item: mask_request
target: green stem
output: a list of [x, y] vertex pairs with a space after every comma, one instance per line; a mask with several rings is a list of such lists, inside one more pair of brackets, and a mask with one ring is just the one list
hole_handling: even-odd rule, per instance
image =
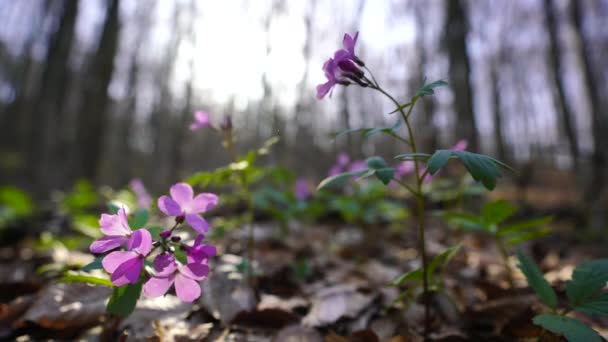
[[[416, 198], [420, 244], [419, 248], [420, 250], [422, 262], [423, 286], [424, 320], [424, 336], [427, 337], [430, 329], [430, 312], [429, 289], [427, 269], [428, 263], [426, 253], [425, 220], [425, 208], [424, 197], [422, 193], [422, 179], [419, 173], [419, 166], [417, 161], [414, 161], [415, 168], [416, 186], [415, 191], [408, 186], [404, 187], [414, 194]], [[391, 100], [398, 109], [407, 128], [408, 134], [409, 145], [411, 149], [412, 153], [417, 153], [417, 149], [415, 141], [412, 127], [409, 121], [409, 118], [418, 99], [416, 96], [412, 98], [411, 107], [410, 105], [406, 114], [401, 105], [398, 101], [379, 86], [372, 75], [372, 78], [376, 84], [370, 88], [377, 90]], [[400, 182], [401, 186], [406, 184]]]

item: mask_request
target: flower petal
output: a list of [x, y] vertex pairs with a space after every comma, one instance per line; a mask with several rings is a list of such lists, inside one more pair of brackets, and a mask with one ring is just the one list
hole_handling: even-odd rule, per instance
[[177, 183], [170, 188], [170, 193], [172, 198], [179, 204], [181, 208], [185, 210], [185, 207], [189, 207], [193, 199], [193, 189], [189, 184], [185, 183]]
[[134, 251], [143, 256], [149, 254], [152, 248], [152, 237], [149, 231], [145, 229], [137, 229], [132, 235], [128, 242], [127, 247], [130, 250]]
[[203, 213], [214, 208], [217, 204], [220, 198], [216, 194], [210, 193], [201, 193], [194, 198], [190, 206], [187, 210], [187, 214], [196, 214]]
[[200, 216], [197, 214], [187, 214], [185, 217], [186, 220], [191, 227], [199, 233], [204, 234], [208, 232], [209, 225], [206, 220], [205, 220]]
[[106, 235], [119, 235], [126, 236], [130, 234], [131, 230], [125, 227], [121, 224], [119, 216], [117, 215], [102, 214], [99, 221], [100, 228], [102, 232]]
[[172, 216], [178, 216], [183, 214], [183, 211], [179, 204], [171, 198], [167, 196], [161, 196], [158, 200], [157, 205], [158, 203], [158, 208], [164, 213], [167, 215]]
[[170, 253], [161, 253], [154, 258], [153, 264], [156, 276], [161, 277], [165, 277], [171, 275], [176, 271], [177, 267], [174, 255]]
[[191, 279], [198, 280], [202, 280], [207, 277], [210, 268], [206, 265], [198, 263], [191, 263], [186, 265], [179, 268], [179, 272], [183, 275]]
[[111, 236], [105, 236], [93, 242], [90, 246], [90, 251], [95, 254], [100, 254], [124, 245], [128, 242], [128, 238], [124, 236], [109, 235]]
[[324, 98], [331, 89], [336, 83], [335, 81], [329, 81], [323, 84], [319, 84], [316, 89], [317, 90], [317, 94], [316, 96], [319, 100]]
[[102, 263], [103, 268], [109, 273], [113, 273], [121, 264], [133, 258], [137, 257], [137, 253], [130, 251], [116, 251], [109, 254], [103, 258]]
[[216, 255], [217, 251], [216, 247], [212, 245], [199, 245], [189, 249], [187, 257], [188, 263], [201, 263], [206, 262], [206, 260]]
[[111, 275], [111, 279], [112, 283], [116, 286], [120, 286], [137, 283], [140, 274], [143, 266], [143, 258], [136, 256], [130, 259], [119, 265]]
[[179, 273], [175, 277], [175, 288], [176, 294], [178, 298], [185, 302], [192, 302], [201, 296], [201, 288], [198, 282], [183, 275]]
[[164, 295], [169, 289], [173, 283], [175, 277], [172, 275], [165, 277], [152, 277], [144, 284], [143, 291], [146, 296], [151, 297], [156, 297]]

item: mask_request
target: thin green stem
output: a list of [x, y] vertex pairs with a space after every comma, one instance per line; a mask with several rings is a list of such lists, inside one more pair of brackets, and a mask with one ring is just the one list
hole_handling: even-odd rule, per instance
[[[415, 195], [417, 209], [419, 234], [420, 238], [420, 250], [422, 262], [423, 286], [423, 298], [425, 315], [424, 332], [424, 336], [427, 337], [430, 329], [430, 312], [429, 289], [427, 269], [428, 263], [426, 253], [425, 220], [425, 208], [424, 197], [422, 193], [422, 179], [419, 173], [419, 165], [415, 160], [414, 165], [415, 165], [416, 189], [412, 189], [408, 186], [404, 187]], [[409, 145], [411, 149], [412, 153], [417, 153], [417, 149], [411, 124], [409, 118], [419, 97], [413, 97], [407, 113], [398, 101], [379, 86], [370, 71], [370, 75], [376, 84], [370, 88], [377, 90], [391, 100], [398, 109], [401, 116], [407, 128]], [[399, 183], [404, 186], [405, 183]]]

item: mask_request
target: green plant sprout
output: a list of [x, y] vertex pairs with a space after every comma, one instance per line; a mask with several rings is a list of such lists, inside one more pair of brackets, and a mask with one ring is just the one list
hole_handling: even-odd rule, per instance
[[[548, 307], [549, 312], [540, 314], [533, 318], [534, 324], [554, 333], [563, 335], [569, 342], [588, 342], [603, 341], [598, 333], [578, 319], [567, 316], [570, 312], [578, 312], [591, 315], [608, 316], [608, 293], [604, 289], [608, 280], [608, 259], [600, 259], [581, 263], [575, 268], [571, 279], [566, 286], [567, 305], [561, 309], [558, 305], [558, 299], [556, 293], [535, 263], [528, 256], [518, 252], [519, 267], [525, 276], [529, 285], [534, 291], [542, 303]], [[545, 336], [544, 330], [539, 337], [540, 342]]]
[[512, 274], [514, 272], [509, 264], [509, 249], [519, 244], [540, 238], [550, 233], [550, 229], [546, 225], [553, 219], [549, 216], [514, 222], [505, 223], [514, 215], [516, 209], [510, 203], [504, 200], [496, 200], [485, 204], [482, 208], [480, 215], [458, 212], [438, 212], [436, 215], [443, 218], [451, 225], [465, 231], [480, 233], [487, 235], [494, 241], [500, 253], [510, 287], [514, 286]]

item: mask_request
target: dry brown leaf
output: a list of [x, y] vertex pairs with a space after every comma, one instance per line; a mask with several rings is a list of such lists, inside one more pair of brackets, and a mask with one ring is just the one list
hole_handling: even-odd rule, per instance
[[376, 294], [367, 293], [363, 293], [357, 290], [356, 286], [348, 284], [330, 287], [323, 289], [317, 292], [313, 300], [313, 305], [310, 311], [303, 321], [305, 325], [315, 327], [328, 325], [333, 323], [343, 317], [354, 318], [372, 303], [377, 296]]

